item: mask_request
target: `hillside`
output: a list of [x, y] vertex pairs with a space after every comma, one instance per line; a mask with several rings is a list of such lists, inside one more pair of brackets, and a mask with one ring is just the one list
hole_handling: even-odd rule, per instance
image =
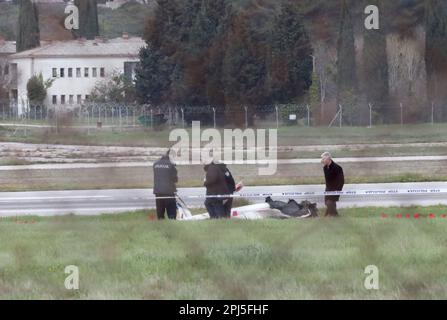
[[[142, 36], [147, 18], [152, 11], [152, 6], [148, 5], [144, 5], [134, 2], [130, 2], [115, 10], [102, 7], [98, 8], [99, 17], [100, 35], [109, 38], [120, 37], [124, 31], [133, 36]], [[64, 11], [65, 5], [60, 3], [48, 4], [50, 3], [39, 3], [39, 23], [42, 40], [65, 40], [72, 39], [71, 32], [64, 28]], [[0, 36], [8, 40], [15, 40], [16, 34], [18, 15], [18, 6], [10, 3], [0, 3]]]

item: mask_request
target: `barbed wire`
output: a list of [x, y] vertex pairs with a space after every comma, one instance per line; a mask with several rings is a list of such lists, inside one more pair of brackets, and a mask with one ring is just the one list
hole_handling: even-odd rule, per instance
[[[447, 111], [445, 107], [432, 104], [424, 109], [406, 106], [402, 103], [398, 106], [383, 106], [379, 108], [371, 104], [356, 108], [339, 105], [336, 109], [326, 110], [319, 108], [313, 109], [307, 104], [287, 104], [252, 106], [243, 105], [228, 107], [205, 105], [206, 106], [171, 105], [155, 106], [148, 104], [144, 104], [113, 102], [100, 102], [86, 101], [80, 104], [68, 103], [61, 105], [53, 105], [47, 106], [42, 103], [38, 103], [0, 99], [0, 117], [2, 121], [22, 122], [27, 121], [39, 121], [47, 123], [56, 122], [60, 119], [71, 119], [72, 125], [123, 127], [156, 127], [163, 125], [187, 127], [194, 121], [200, 121], [204, 125], [218, 127], [226, 124], [224, 120], [231, 121], [239, 117], [247, 128], [259, 122], [270, 122], [272, 127], [299, 125], [305, 126], [326, 125], [339, 127], [356, 125], [370, 127], [383, 124], [434, 123], [443, 121]], [[385, 119], [379, 115], [384, 111], [389, 115]], [[64, 125], [70, 125], [69, 121]]]

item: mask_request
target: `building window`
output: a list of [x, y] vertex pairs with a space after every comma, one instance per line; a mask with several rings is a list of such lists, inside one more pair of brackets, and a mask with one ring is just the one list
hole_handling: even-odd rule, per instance
[[60, 77], [63, 78], [64, 76], [64, 68], [60, 68]]
[[103, 68], [100, 68], [100, 77], [105, 77], [105, 68], [101, 67]]
[[74, 104], [74, 95], [69, 95], [69, 103], [70, 105]]
[[61, 104], [65, 104], [65, 95], [61, 95]]
[[54, 95], [52, 97], [52, 104], [55, 105], [57, 104], [57, 97], [58, 96]]
[[71, 78], [73, 77], [73, 68], [68, 68], [68, 77]]
[[89, 68], [84, 68], [84, 77], [89, 77]]
[[79, 106], [82, 102], [82, 95], [77, 95], [76, 100], [76, 102]]
[[86, 101], [88, 101], [90, 97], [89, 95], [86, 95], [85, 98]]
[[4, 75], [8, 75], [9, 73], [9, 66], [7, 63], [4, 68]]
[[76, 68], [76, 77], [79, 77], [77, 78], [81, 77], [81, 68]]
[[52, 75], [55, 79], [57, 76], [57, 68], [52, 68]]
[[97, 77], [97, 68], [92, 68], [92, 77]]
[[137, 62], [124, 62], [124, 75], [126, 79], [131, 81], [134, 80], [135, 80], [135, 75], [136, 77], [135, 71], [137, 64]]

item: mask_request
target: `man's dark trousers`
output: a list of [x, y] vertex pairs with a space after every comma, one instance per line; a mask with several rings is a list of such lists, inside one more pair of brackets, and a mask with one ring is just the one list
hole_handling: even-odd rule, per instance
[[232, 207], [233, 203], [233, 198], [230, 198], [225, 201], [224, 200], [225, 217], [226, 218], [231, 218]]
[[224, 218], [226, 214], [225, 211], [225, 207], [222, 199], [211, 198], [207, 198], [205, 202], [205, 204], [206, 208], [209, 213], [211, 219], [219, 219]]
[[327, 208], [326, 211], [325, 216], [337, 217], [339, 215], [337, 209], [336, 205], [336, 201], [331, 199], [326, 198], [325, 200], [325, 204]]
[[158, 194], [156, 197], [157, 219], [161, 220], [165, 218], [165, 210], [167, 213], [167, 215], [169, 219], [174, 220], [176, 219], [177, 213], [176, 201], [174, 195], [163, 195]]

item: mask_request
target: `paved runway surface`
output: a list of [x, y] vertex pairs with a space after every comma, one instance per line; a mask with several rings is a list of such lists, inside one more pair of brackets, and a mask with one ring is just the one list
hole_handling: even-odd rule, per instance
[[[125, 190], [98, 190], [64, 191], [26, 192], [14, 192], [0, 193], [0, 216], [35, 215], [45, 216], [71, 214], [94, 215], [106, 213], [116, 213], [151, 208], [156, 206], [151, 189], [127, 189]], [[418, 205], [425, 206], [442, 204], [447, 206], [447, 194], [439, 194], [423, 195], [417, 194], [410, 194], [406, 195], [389, 195], [343, 196], [338, 207], [377, 207]], [[343, 191], [356, 190], [407, 189], [447, 189], [447, 182], [434, 182], [432, 183], [398, 183], [346, 185]], [[317, 191], [324, 191], [324, 185], [307, 185], [305, 186], [269, 186], [245, 187], [242, 193], [271, 193]], [[186, 188], [179, 189], [178, 193], [190, 207], [202, 207], [204, 199], [200, 198], [206, 191], [202, 188]], [[323, 208], [323, 197], [309, 198], [308, 200], [318, 202], [320, 208]], [[250, 202], [263, 202], [264, 198], [251, 198]]]

